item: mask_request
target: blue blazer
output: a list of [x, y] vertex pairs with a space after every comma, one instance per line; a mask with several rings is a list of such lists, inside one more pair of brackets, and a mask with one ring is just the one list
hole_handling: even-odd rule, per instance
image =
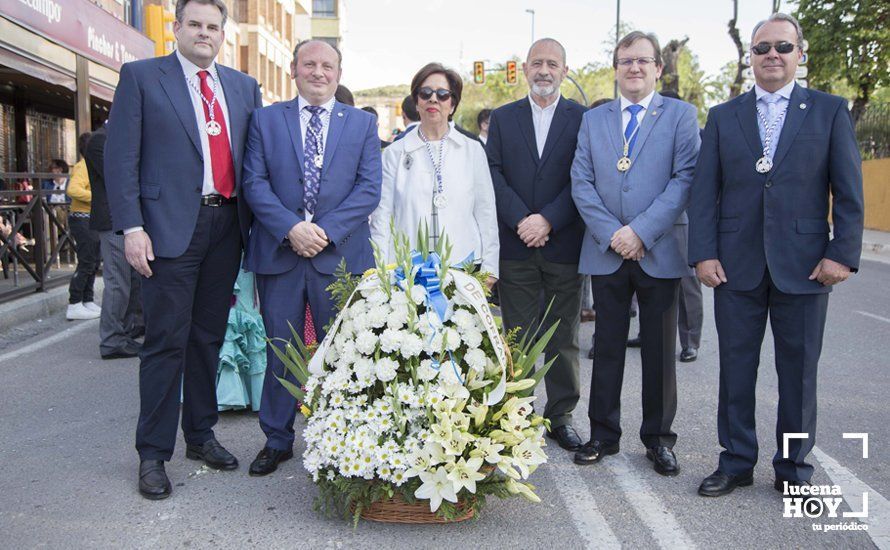
[[[691, 264], [710, 259], [719, 259], [729, 281], [717, 288], [741, 291], [751, 290], [761, 282], [766, 269], [779, 290], [791, 294], [811, 294], [829, 292], [831, 288], [807, 279], [823, 256], [857, 270], [859, 264], [864, 218], [861, 161], [851, 119], [844, 99], [821, 92], [794, 86], [770, 173], [760, 174], [755, 171], [755, 163], [762, 155], [756, 110], [756, 96], [753, 90], [711, 109], [704, 132], [701, 154], [697, 165], [690, 208], [689, 259]], [[834, 226], [833, 237], [829, 237], [829, 202]]]
[[629, 170], [623, 173], [615, 168], [623, 149], [623, 127], [619, 98], [589, 111], [584, 115], [578, 139], [577, 149], [571, 171], [573, 198], [587, 229], [584, 235], [579, 269], [582, 274], [607, 275], [615, 272], [623, 262], [622, 257], [610, 248], [611, 236], [623, 226], [628, 224], [643, 242], [646, 254], [639, 263], [646, 274], [656, 278], [678, 278], [692, 274], [687, 262], [683, 225], [687, 224], [686, 210], [700, 140], [695, 107], [690, 104], [655, 93], [640, 127], [630, 158], [632, 163]]
[[[164, 57], [136, 61], [122, 66], [109, 119], [104, 159], [106, 185], [114, 232], [141, 225], [150, 236], [155, 256], [173, 258], [182, 255], [189, 245], [197, 220], [203, 184], [204, 166], [198, 124], [181, 64], [175, 53]], [[243, 155], [250, 113], [263, 104], [257, 80], [236, 70], [217, 64], [217, 70], [227, 105], [228, 121], [235, 172], [236, 193], [240, 194]], [[239, 200], [238, 209], [243, 241], [250, 225], [250, 213]]]
[[[306, 259], [293, 252], [286, 240], [287, 234], [292, 227], [305, 219], [303, 204], [303, 165], [304, 157], [297, 98], [257, 110], [251, 119], [244, 165], [243, 195], [255, 216], [246, 250], [245, 265], [248, 270], [261, 274], [272, 275], [287, 272]], [[343, 257], [346, 261], [348, 270], [357, 275], [373, 265], [368, 218], [379, 204], [382, 180], [381, 152], [375, 117], [369, 113], [337, 102], [334, 106], [327, 135], [318, 201], [313, 221], [325, 231], [331, 243], [310, 261], [319, 273], [332, 274]]]
[[516, 227], [523, 218], [534, 213], [543, 215], [552, 225], [550, 239], [541, 250], [544, 257], [551, 262], [573, 264], [578, 263], [583, 231], [583, 225], [571, 197], [570, 169], [575, 152], [579, 127], [586, 108], [566, 98], [561, 98], [554, 114], [543, 152], [539, 159], [529, 99], [527, 97], [494, 110], [491, 116], [488, 141], [485, 145], [495, 191], [499, 225], [500, 258], [504, 260], [526, 260], [535, 249], [528, 248], [517, 234]]

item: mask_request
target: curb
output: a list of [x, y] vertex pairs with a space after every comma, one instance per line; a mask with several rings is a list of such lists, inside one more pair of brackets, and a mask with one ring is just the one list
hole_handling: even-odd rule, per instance
[[[7, 303], [0, 304], [0, 332], [5, 332], [16, 326], [39, 319], [50, 317], [66, 309], [68, 304], [68, 286], [64, 285], [45, 292], [36, 292], [31, 295], [19, 298]], [[97, 298], [101, 297], [104, 287], [102, 278], [97, 276], [94, 285], [94, 293]]]

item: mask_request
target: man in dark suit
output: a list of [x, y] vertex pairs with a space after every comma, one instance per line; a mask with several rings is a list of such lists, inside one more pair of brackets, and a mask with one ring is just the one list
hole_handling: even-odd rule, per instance
[[547, 38], [534, 42], [522, 67], [531, 90], [528, 97], [501, 107], [491, 113], [486, 147], [496, 197], [500, 240], [500, 277], [498, 288], [505, 328], [521, 327], [531, 335], [542, 318], [540, 294], [544, 290], [544, 303], [553, 302], [546, 324], [559, 320], [559, 326], [545, 349], [546, 358], [555, 360], [545, 379], [548, 401], [543, 415], [551, 421], [551, 435], [564, 449], [576, 451], [582, 443], [571, 423], [573, 411], [580, 397], [578, 343], [581, 281], [578, 264], [583, 226], [572, 201], [570, 169], [576, 146], [578, 130], [585, 108], [560, 96], [559, 87], [567, 72], [565, 49], [555, 40]]
[[135, 357], [141, 349], [141, 344], [135, 340], [144, 334], [144, 324], [142, 316], [140, 275], [126, 260], [124, 252], [124, 236], [113, 231], [105, 182], [104, 151], [107, 139], [107, 126], [103, 126], [92, 134], [85, 149], [84, 158], [89, 176], [92, 195], [89, 227], [99, 235], [103, 269], [102, 273], [104, 285], [100, 321], [100, 354], [103, 359], [111, 359]]
[[[327, 287], [335, 281], [334, 272], [343, 259], [349, 272], [359, 274], [373, 265], [368, 218], [379, 203], [382, 177], [381, 154], [375, 116], [336, 101], [334, 95], [341, 73], [341, 54], [336, 48], [318, 39], [298, 43], [290, 69], [299, 93], [297, 98], [256, 111], [251, 120], [244, 166], [244, 197], [255, 215], [245, 256], [246, 268], [255, 273], [265, 327], [269, 338], [292, 338], [290, 324], [303, 335], [306, 309], [308, 303], [318, 340], [324, 339], [324, 328], [336, 312]], [[275, 471], [279, 463], [292, 457], [296, 401], [277, 378], [287, 376], [283, 365], [270, 348], [258, 420], [268, 440], [251, 465], [250, 475], [263, 476]]]
[[[779, 387], [778, 421], [776, 425], [775, 488], [782, 492], [786, 485], [809, 484], [814, 468], [805, 459], [814, 445], [816, 423], [817, 371], [830, 289], [856, 271], [859, 263], [863, 225], [863, 199], [861, 162], [846, 99], [797, 86], [793, 78], [802, 54], [803, 33], [796, 19], [779, 12], [754, 27], [751, 58], [756, 82], [755, 89], [710, 110], [694, 181], [690, 209], [689, 259], [702, 283], [713, 288], [720, 357], [718, 436], [722, 449], [717, 470], [703, 481], [698, 492], [705, 496], [719, 496], [751, 483], [758, 452], [755, 424], [755, 386], [763, 336], [768, 317], [775, 339], [775, 358]], [[829, 210], [834, 226], [830, 237]]]
[[135, 443], [141, 459], [139, 489], [147, 499], [167, 498], [172, 490], [163, 465], [173, 454], [181, 399], [186, 456], [218, 469], [237, 469], [237, 460], [217, 442], [212, 429], [217, 420], [216, 381], [219, 348], [223, 340], [233, 286], [238, 273], [242, 242], [250, 225], [249, 213], [238, 199], [243, 151], [251, 112], [262, 105], [258, 83], [250, 76], [213, 62], [222, 43], [227, 12], [224, 0], [177, 0], [174, 28], [178, 49], [171, 55], [123, 65], [110, 116], [105, 155], [105, 173], [113, 230], [124, 232], [126, 260], [141, 274], [146, 335], [140, 358], [140, 412]]

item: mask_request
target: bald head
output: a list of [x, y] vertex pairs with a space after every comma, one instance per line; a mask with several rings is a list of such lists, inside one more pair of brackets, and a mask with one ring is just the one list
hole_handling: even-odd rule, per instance
[[566, 53], [564, 47], [556, 40], [549, 38], [543, 38], [533, 43], [523, 64], [523, 68], [533, 99], [541, 102], [542, 106], [556, 100], [561, 82], [567, 76]]

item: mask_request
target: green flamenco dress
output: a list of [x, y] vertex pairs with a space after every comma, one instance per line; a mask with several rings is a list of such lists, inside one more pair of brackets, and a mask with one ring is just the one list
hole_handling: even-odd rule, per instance
[[234, 410], [250, 408], [254, 411], [259, 411], [264, 376], [267, 362], [266, 353], [266, 334], [257, 303], [253, 273], [241, 270], [235, 284], [233, 292], [233, 304], [230, 310], [224, 342], [221, 347], [217, 378], [217, 394], [218, 410]]

